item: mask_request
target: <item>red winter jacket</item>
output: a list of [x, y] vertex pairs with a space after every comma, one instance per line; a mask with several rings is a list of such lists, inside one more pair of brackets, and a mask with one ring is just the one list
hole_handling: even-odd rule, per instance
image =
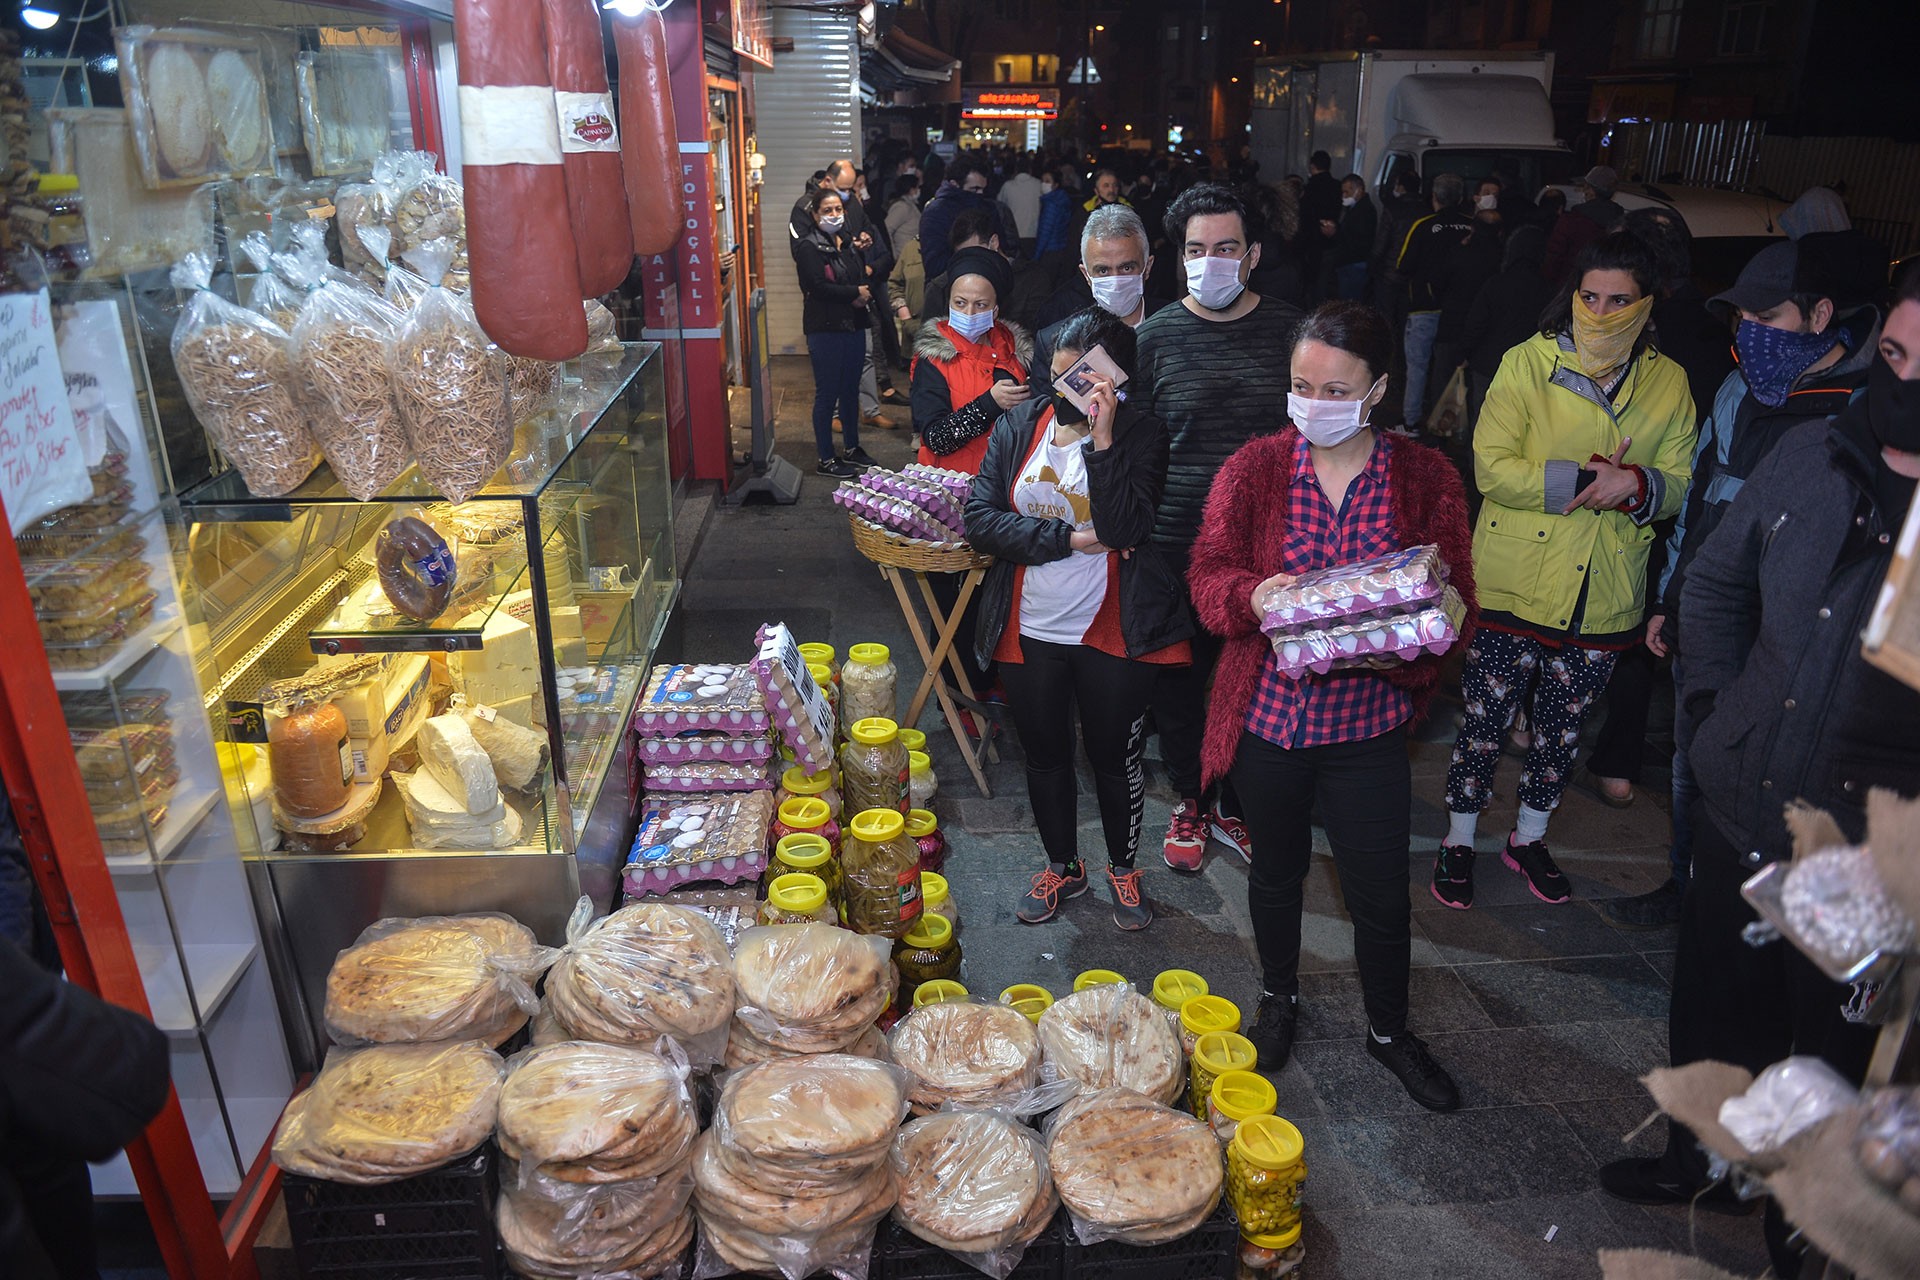
[[[1282, 570], [1297, 429], [1289, 425], [1274, 434], [1257, 438], [1229, 457], [1212, 484], [1200, 532], [1191, 549], [1188, 583], [1195, 609], [1203, 626], [1226, 640], [1214, 675], [1202, 757], [1206, 785], [1227, 773], [1235, 757], [1247, 713], [1271, 648], [1250, 605], [1254, 587]], [[1465, 490], [1456, 468], [1437, 450], [1396, 438], [1390, 438], [1389, 481], [1395, 531], [1401, 546], [1436, 545], [1467, 611], [1462, 642], [1470, 636], [1478, 613], [1471, 558], [1471, 534]], [[1406, 689], [1413, 699], [1416, 720], [1422, 717], [1438, 680], [1441, 657], [1429, 655], [1383, 672], [1381, 676]]]

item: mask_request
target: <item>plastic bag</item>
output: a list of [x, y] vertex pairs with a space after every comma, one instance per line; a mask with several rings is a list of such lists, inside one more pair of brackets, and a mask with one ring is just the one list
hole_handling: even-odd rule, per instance
[[684, 1168], [699, 1130], [686, 1057], [673, 1050], [676, 1061], [639, 1047], [566, 1041], [517, 1052], [507, 1063], [508, 1075], [500, 1096], [498, 1140], [503, 1154], [521, 1166], [521, 1174], [571, 1184], [596, 1184], [662, 1177]]
[[732, 883], [747, 878], [757, 878], [766, 865], [769, 828], [774, 815], [772, 791], [673, 793], [671, 797], [650, 798], [629, 853], [623, 876], [628, 896], [639, 897], [686, 881], [714, 879]]
[[1156, 1005], [1127, 985], [1114, 983], [1089, 987], [1059, 999], [1042, 1014], [1037, 1029], [1044, 1056], [1043, 1079], [1071, 1078], [1096, 1091], [1116, 1086], [1134, 1090], [1157, 1102], [1170, 1103], [1178, 1098], [1187, 1079], [1181, 1044]]
[[583, 302], [590, 341], [585, 355], [623, 355], [624, 348], [618, 338], [615, 318], [610, 310], [596, 299], [588, 299]]
[[916, 1237], [945, 1250], [996, 1280], [1007, 1280], [1032, 1241], [1046, 1229], [1058, 1207], [1045, 1146], [1038, 1134], [1009, 1114], [993, 1110], [947, 1109], [905, 1125], [896, 1137], [890, 1157], [900, 1192], [893, 1219]]
[[561, 363], [508, 355], [506, 359], [509, 381], [511, 414], [516, 425], [535, 416], [552, 404], [559, 391], [562, 368]]
[[889, 939], [821, 924], [760, 926], [743, 932], [736, 945], [733, 966], [740, 1022], [768, 1045], [806, 1054], [840, 1046], [879, 1017], [892, 1001], [897, 982]]
[[437, 240], [446, 239], [450, 256], [444, 279], [446, 288], [465, 291], [469, 286], [463, 186], [457, 181], [437, 171], [437, 157], [431, 152], [389, 152], [374, 163], [373, 177], [392, 191], [394, 207], [393, 226], [395, 251], [402, 257]]
[[385, 280], [391, 249], [392, 200], [390, 192], [379, 183], [343, 184], [335, 194], [335, 221], [344, 267], [376, 287]]
[[405, 259], [417, 268], [431, 287], [405, 320], [391, 349], [391, 367], [408, 445], [423, 475], [449, 502], [464, 503], [490, 481], [511, 452], [514, 428], [509, 409], [505, 359], [480, 330], [470, 302], [444, 285], [453, 246], [442, 239], [407, 254]]
[[1269, 634], [1329, 620], [1371, 616], [1385, 612], [1407, 612], [1401, 606], [1437, 599], [1446, 585], [1446, 569], [1435, 546], [1427, 545], [1403, 549], [1373, 558], [1303, 573], [1285, 585], [1270, 588], [1261, 599], [1262, 629]]
[[971, 1000], [932, 1004], [912, 1010], [895, 1025], [889, 1036], [890, 1059], [914, 1076], [909, 1096], [917, 1112], [924, 1114], [949, 1103], [992, 1104], [1023, 1094], [1039, 1085], [1042, 1054], [1034, 1024], [1010, 1005]]
[[377, 921], [336, 957], [327, 979], [325, 1022], [336, 1043], [351, 1044], [477, 1039], [499, 1044], [519, 1030], [538, 1006], [533, 986], [554, 961], [556, 950], [539, 945], [532, 931], [506, 915], [487, 913], [445, 917], [390, 918]]
[[488, 1046], [474, 1039], [441, 1044], [398, 1044], [332, 1052], [308, 1089], [289, 1102], [272, 1146], [273, 1161], [285, 1172], [336, 1182], [366, 1185], [390, 1182], [433, 1169], [479, 1148], [494, 1128], [505, 1064]]
[[672, 1037], [696, 1066], [714, 1065], [723, 1059], [735, 990], [726, 943], [710, 919], [693, 909], [654, 902], [635, 902], [596, 922], [590, 898], [581, 897], [568, 924], [568, 941], [552, 969], [545, 990], [548, 1005], [560, 1027], [577, 1038], [607, 1043], [651, 1046], [660, 1035]]
[[496, 1217], [502, 1242], [515, 1274], [560, 1280], [591, 1276], [594, 1280], [642, 1280], [673, 1273], [694, 1237], [694, 1218], [689, 1205], [692, 1189], [691, 1171], [684, 1162], [672, 1172], [659, 1177], [599, 1185], [580, 1185], [521, 1170], [504, 1171]]
[[282, 496], [299, 487], [321, 460], [305, 416], [294, 397], [295, 385], [286, 332], [266, 318], [230, 302], [211, 291], [212, 263], [207, 254], [189, 254], [171, 272], [174, 287], [192, 291], [172, 336], [171, 350], [182, 389], [197, 419], [257, 496]]
[[1830, 972], [1843, 972], [1861, 964], [1876, 950], [1894, 954], [1915, 949], [1916, 926], [1887, 891], [1867, 848], [1843, 845], [1796, 857], [1788, 868], [1779, 893], [1786, 926], [1794, 941]]
[[[723, 1065], [731, 1071], [784, 1057], [803, 1056], [799, 1051], [768, 1043], [760, 1038], [736, 1015], [731, 1024]], [[834, 1053], [885, 1061], [888, 1057], [887, 1038], [876, 1025], [869, 1024], [850, 1033], [845, 1042], [816, 1050], [821, 1053]]]
[[1874, 1093], [1858, 1132], [1857, 1157], [1866, 1173], [1898, 1197], [1910, 1213], [1920, 1214], [1920, 1091], [1904, 1087], [1890, 1087]]
[[1744, 1094], [1725, 1100], [1719, 1111], [1719, 1121], [1749, 1152], [1762, 1153], [1776, 1149], [1801, 1131], [1859, 1102], [1858, 1091], [1820, 1058], [1795, 1055], [1765, 1068]]
[[1139, 1246], [1162, 1244], [1190, 1233], [1210, 1216], [1219, 1203], [1225, 1182], [1219, 1146], [1207, 1123], [1130, 1091], [1116, 1088], [1086, 1091], [1059, 1109], [1045, 1126], [1048, 1158], [1057, 1191], [1082, 1244], [1113, 1240]]
[[405, 318], [399, 310], [362, 286], [338, 283], [324, 255], [306, 253], [280, 256], [285, 274], [294, 285], [311, 290], [291, 330], [293, 362], [309, 399], [311, 431], [338, 480], [356, 501], [369, 501], [404, 474], [412, 461], [389, 370], [391, 346]]
[[305, 300], [305, 292], [288, 283], [275, 268], [274, 254], [265, 231], [253, 231], [242, 238], [238, 250], [257, 272], [249, 299], [250, 308], [290, 333]]
[[897, 1192], [886, 1145], [880, 1146], [869, 1167], [838, 1189], [813, 1188], [799, 1192], [771, 1192], [735, 1173], [717, 1129], [712, 1129], [697, 1141], [693, 1166], [694, 1202], [701, 1229], [693, 1280], [729, 1277], [739, 1271], [782, 1274], [789, 1280], [800, 1280], [824, 1272], [849, 1280], [866, 1280], [874, 1227], [893, 1206]]

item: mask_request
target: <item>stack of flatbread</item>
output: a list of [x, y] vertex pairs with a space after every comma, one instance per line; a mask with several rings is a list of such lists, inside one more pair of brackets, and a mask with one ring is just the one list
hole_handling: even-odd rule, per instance
[[335, 1050], [308, 1089], [289, 1102], [273, 1144], [273, 1160], [283, 1171], [334, 1182], [377, 1185], [429, 1171], [475, 1150], [495, 1126], [504, 1067], [502, 1059], [480, 1040], [445, 1043], [382, 1045], [356, 1050]]
[[729, 1075], [716, 1104], [713, 1126], [695, 1144], [694, 1197], [703, 1243], [702, 1270], [779, 1271], [790, 1277], [806, 1276], [852, 1258], [865, 1259], [874, 1226], [894, 1204], [897, 1190], [888, 1155], [905, 1106], [904, 1082], [895, 1067], [838, 1053], [779, 1058]]
[[1059, 1197], [1072, 1216], [1078, 1236], [1085, 1244], [1110, 1239], [1141, 1246], [1165, 1243], [1189, 1234], [1211, 1215], [1221, 1199], [1224, 1177], [1220, 1146], [1206, 1123], [1126, 1089], [1103, 1089], [1082, 1094], [1061, 1108], [1049, 1123], [1048, 1156]]
[[893, 999], [897, 982], [888, 940], [822, 924], [757, 927], [741, 934], [732, 960], [737, 1004], [733, 1035], [742, 1041], [741, 1061], [759, 1054], [814, 1054], [851, 1052], [860, 1043], [871, 1044], [872, 1025]]
[[537, 1004], [532, 987], [551, 960], [552, 950], [539, 946], [531, 930], [502, 914], [377, 921], [337, 957], [328, 976], [325, 1017], [331, 1035], [341, 1044], [428, 1042], [475, 1039], [498, 1045], [520, 1030]]
[[694, 1218], [689, 1203], [691, 1175], [684, 1167], [673, 1175], [640, 1181], [582, 1185], [516, 1169], [506, 1171], [496, 1212], [500, 1236], [514, 1274], [539, 1280], [579, 1280], [612, 1276], [635, 1280], [680, 1273], [681, 1263], [694, 1235]]
[[1071, 994], [1049, 1007], [1038, 1022], [1038, 1036], [1051, 1077], [1076, 1080], [1090, 1089], [1128, 1088], [1164, 1104], [1177, 1100], [1185, 1083], [1184, 1057], [1179, 1041], [1159, 1008], [1126, 984], [1102, 984]]
[[[784, 1057], [798, 1056], [791, 1050], [768, 1044], [736, 1018], [731, 1027], [724, 1064], [729, 1069], [736, 1069]], [[853, 1043], [839, 1050], [841, 1054], [885, 1061], [888, 1055], [887, 1038], [876, 1026], [868, 1026]]]
[[553, 968], [546, 983], [546, 1005], [559, 1031], [572, 1038], [611, 1044], [652, 1046], [662, 1034], [677, 1040], [697, 1066], [720, 1062], [726, 1027], [734, 1005], [734, 986], [726, 942], [710, 919], [695, 909], [642, 900], [614, 912], [571, 942]]
[[980, 1268], [995, 1276], [1009, 1274], [1026, 1248], [1046, 1227], [1058, 1206], [1045, 1148], [1036, 1132], [997, 1112], [947, 1111], [908, 1123], [896, 1137], [891, 1159], [899, 1184], [899, 1198], [893, 1218], [918, 1238], [955, 1254], [980, 1257], [991, 1264]]
[[945, 1002], [914, 1009], [893, 1028], [890, 1043], [890, 1058], [914, 1076], [908, 1095], [916, 1113], [926, 1115], [947, 1102], [977, 1104], [1008, 1100], [1038, 1085], [1042, 1055], [1034, 1024], [1012, 1007], [996, 1003]]

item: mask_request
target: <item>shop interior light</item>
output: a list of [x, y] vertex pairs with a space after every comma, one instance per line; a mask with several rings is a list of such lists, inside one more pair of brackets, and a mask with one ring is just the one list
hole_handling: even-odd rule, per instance
[[628, 17], [633, 17], [650, 10], [663, 12], [673, 0], [603, 0], [602, 7], [617, 14]]
[[22, 21], [28, 26], [37, 30], [49, 30], [60, 22], [60, 15], [57, 11], [30, 5], [22, 6], [20, 13]]

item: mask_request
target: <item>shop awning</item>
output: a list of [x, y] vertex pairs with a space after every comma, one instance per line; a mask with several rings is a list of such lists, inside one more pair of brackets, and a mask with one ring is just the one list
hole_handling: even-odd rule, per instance
[[875, 48], [861, 52], [861, 90], [863, 103], [871, 105], [879, 94], [912, 89], [920, 89], [948, 83], [959, 67], [959, 60], [895, 27], [890, 29]]

